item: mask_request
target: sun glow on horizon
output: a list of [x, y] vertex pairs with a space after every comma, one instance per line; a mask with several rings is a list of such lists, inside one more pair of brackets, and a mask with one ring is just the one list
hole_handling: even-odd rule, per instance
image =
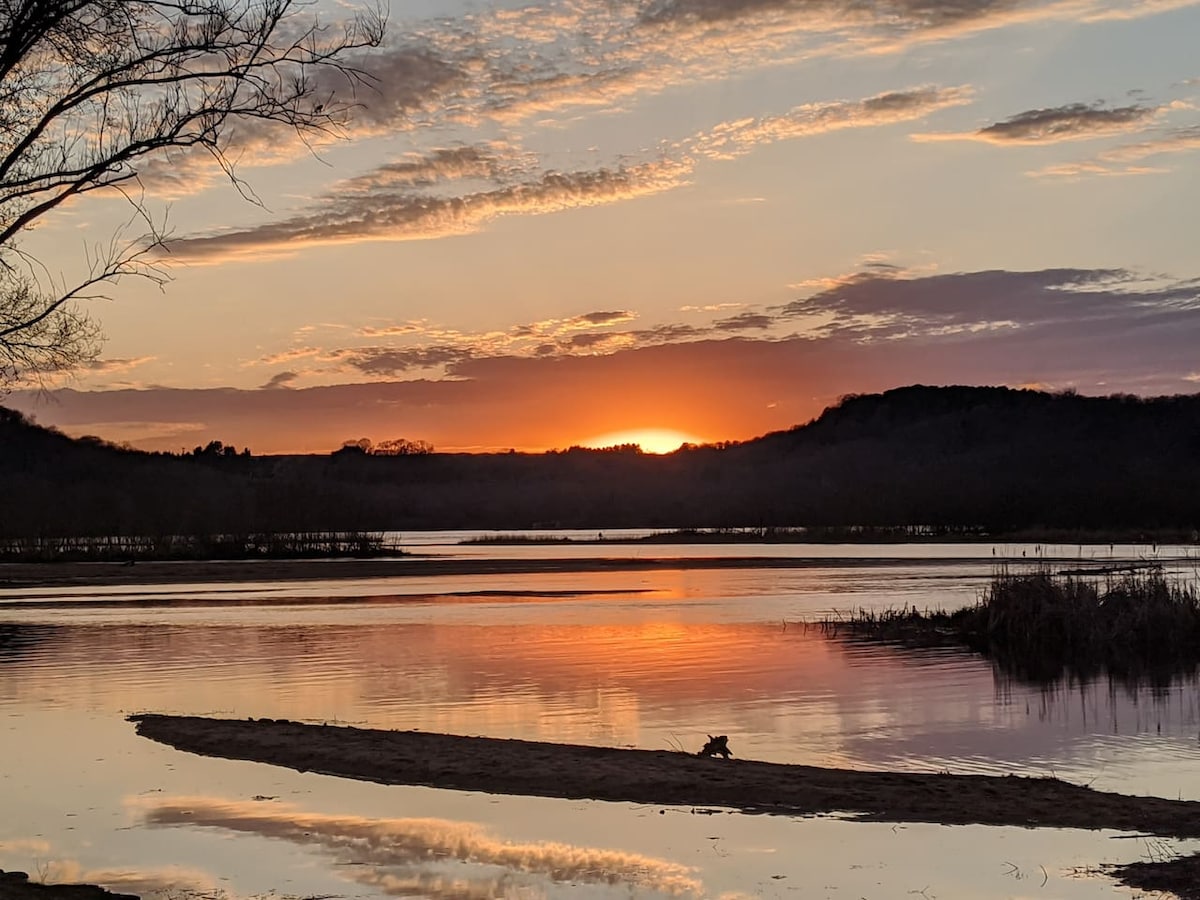
[[704, 438], [672, 429], [645, 428], [603, 434], [583, 441], [582, 446], [592, 448], [602, 448], [632, 444], [640, 446], [643, 452], [653, 454], [668, 454], [678, 449], [683, 444], [701, 444], [709, 442]]

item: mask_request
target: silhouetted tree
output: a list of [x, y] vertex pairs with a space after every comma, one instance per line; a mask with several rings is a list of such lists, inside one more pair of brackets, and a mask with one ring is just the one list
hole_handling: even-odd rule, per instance
[[[164, 280], [151, 255], [166, 237], [139, 195], [136, 180], [143, 164], [172, 150], [206, 150], [238, 185], [227, 151], [230, 126], [239, 121], [276, 124], [307, 134], [336, 131], [345, 123], [353, 96], [337, 96], [320, 86], [318, 71], [334, 67], [354, 86], [363, 74], [345, 63], [351, 52], [380, 43], [384, 19], [377, 7], [331, 30], [295, 0], [0, 0], [0, 387], [70, 367], [97, 355], [100, 336], [97, 324], [76, 303], [100, 295], [106, 286], [129, 274]], [[56, 281], [18, 245], [23, 233], [68, 201], [99, 190], [122, 193], [131, 205], [134, 234], [117, 234], [109, 243], [88, 250], [89, 266], [73, 285]]]
[[406, 456], [427, 455], [434, 453], [434, 447], [430, 442], [423, 440], [411, 440], [399, 438], [380, 442], [370, 449], [371, 454], [379, 456]]

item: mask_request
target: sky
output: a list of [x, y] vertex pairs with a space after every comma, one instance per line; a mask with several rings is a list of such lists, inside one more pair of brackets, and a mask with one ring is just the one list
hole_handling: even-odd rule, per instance
[[[108, 336], [100, 359], [43, 390], [16, 391], [0, 401], [32, 413], [40, 423], [149, 449], [179, 451], [216, 439], [261, 453], [329, 452], [348, 440], [426, 439], [440, 451], [531, 450], [639, 441], [647, 448], [748, 438], [806, 422], [843, 396], [910, 384], [990, 384], [1152, 395], [1200, 391], [1200, 0], [547, 0], [541, 3], [392, 0], [385, 45], [353, 61], [373, 77], [338, 140], [306, 141], [246, 124], [232, 131], [230, 156], [254, 203], [207, 156], [178, 153], [142, 167], [146, 205], [169, 221], [168, 285], [127, 278], [89, 307]], [[129, 218], [121, 200], [93, 195], [50, 217], [22, 244], [53, 272], [70, 273]], [[336, 17], [356, 4], [338, 2], [321, 11]]]

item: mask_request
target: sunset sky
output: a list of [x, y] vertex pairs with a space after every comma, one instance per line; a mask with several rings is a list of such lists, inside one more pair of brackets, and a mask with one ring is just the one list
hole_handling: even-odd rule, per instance
[[[424, 438], [441, 450], [547, 449], [661, 428], [695, 441], [742, 439], [807, 421], [842, 395], [912, 383], [1033, 385], [1098, 394], [1197, 392], [1200, 379], [1200, 0], [864, 0], [547, 0], [541, 4], [392, 0], [387, 45], [357, 62], [376, 76], [343, 140], [308, 147], [291, 134], [241, 127], [229, 153], [262, 205], [246, 201], [207, 156], [178, 155], [143, 169], [147, 205], [170, 218], [170, 284], [125, 280], [91, 308], [109, 336], [101, 359], [50, 395], [19, 391], [0, 401], [33, 412], [39, 422], [151, 449], [177, 450], [216, 438], [261, 452], [329, 452], [348, 439]], [[118, 199], [77, 202], [31, 234], [23, 246], [67, 278], [129, 215]]]

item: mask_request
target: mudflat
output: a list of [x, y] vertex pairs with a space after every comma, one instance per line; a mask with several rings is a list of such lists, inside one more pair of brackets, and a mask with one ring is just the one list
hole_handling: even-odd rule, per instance
[[113, 893], [95, 885], [85, 884], [48, 884], [31, 882], [26, 872], [6, 872], [0, 869], [0, 900], [139, 900], [135, 895]]
[[140, 735], [196, 754], [269, 763], [296, 769], [387, 784], [419, 785], [474, 792], [734, 809], [746, 812], [791, 815], [846, 813], [877, 821], [1116, 830], [1177, 837], [1200, 837], [1200, 802], [1105, 793], [1050, 778], [857, 771], [736, 759], [701, 758], [682, 752], [612, 748], [297, 723], [280, 720], [237, 720], [145, 714], [131, 717]]

